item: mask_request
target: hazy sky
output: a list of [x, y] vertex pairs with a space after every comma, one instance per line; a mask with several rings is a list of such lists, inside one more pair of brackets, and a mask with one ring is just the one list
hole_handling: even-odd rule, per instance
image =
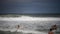
[[60, 4], [59, 0], [3, 0], [1, 1], [0, 2], [1, 2], [0, 5], [1, 9], [0, 7], [0, 13], [31, 13], [29, 14], [34, 13], [60, 13]]

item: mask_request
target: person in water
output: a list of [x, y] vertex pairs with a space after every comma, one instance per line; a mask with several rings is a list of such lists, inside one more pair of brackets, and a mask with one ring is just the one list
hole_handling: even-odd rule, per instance
[[17, 25], [17, 29], [21, 28], [19, 27], [21, 26]]
[[15, 27], [17, 32], [20, 27], [20, 25], [16, 25]]
[[48, 33], [49, 34], [53, 34], [55, 33], [51, 31], [53, 31], [53, 29], [50, 29]]
[[23, 29], [23, 26], [19, 25], [17, 25], [16, 28], [19, 29]]
[[57, 25], [56, 24], [52, 26], [53, 31], [54, 30], [57, 30]]
[[57, 25], [56, 24], [54, 25], [50, 28], [50, 30], [48, 34], [55, 34], [55, 32], [57, 29]]

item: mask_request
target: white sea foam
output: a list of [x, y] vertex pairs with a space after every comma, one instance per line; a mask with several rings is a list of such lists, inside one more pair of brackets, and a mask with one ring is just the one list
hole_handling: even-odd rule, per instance
[[9, 21], [60, 21], [60, 18], [48, 17], [34, 17], [26, 16], [23, 16], [19, 17], [8, 17], [10, 18], [6, 17], [0, 17], [0, 20]]

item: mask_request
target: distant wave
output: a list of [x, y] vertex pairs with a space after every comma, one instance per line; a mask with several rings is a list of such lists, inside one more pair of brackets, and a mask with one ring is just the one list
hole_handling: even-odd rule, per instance
[[11, 21], [60, 21], [60, 18], [48, 17], [35, 17], [25, 16], [22, 16], [18, 17], [0, 17], [0, 20], [4, 20]]

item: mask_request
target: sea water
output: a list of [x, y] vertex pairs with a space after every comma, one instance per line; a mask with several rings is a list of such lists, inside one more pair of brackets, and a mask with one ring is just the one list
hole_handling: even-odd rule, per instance
[[[56, 24], [58, 28], [56, 31], [56, 34], [59, 34], [60, 32], [60, 26], [58, 25], [60, 25], [59, 21], [60, 23], [60, 18], [48, 17], [32, 17], [26, 16], [22, 16], [20, 17], [0, 17], [0, 32], [1, 30], [0, 34], [48, 34], [49, 30], [52, 25]], [[18, 29], [15, 27], [18, 25], [20, 25], [20, 28]]]

